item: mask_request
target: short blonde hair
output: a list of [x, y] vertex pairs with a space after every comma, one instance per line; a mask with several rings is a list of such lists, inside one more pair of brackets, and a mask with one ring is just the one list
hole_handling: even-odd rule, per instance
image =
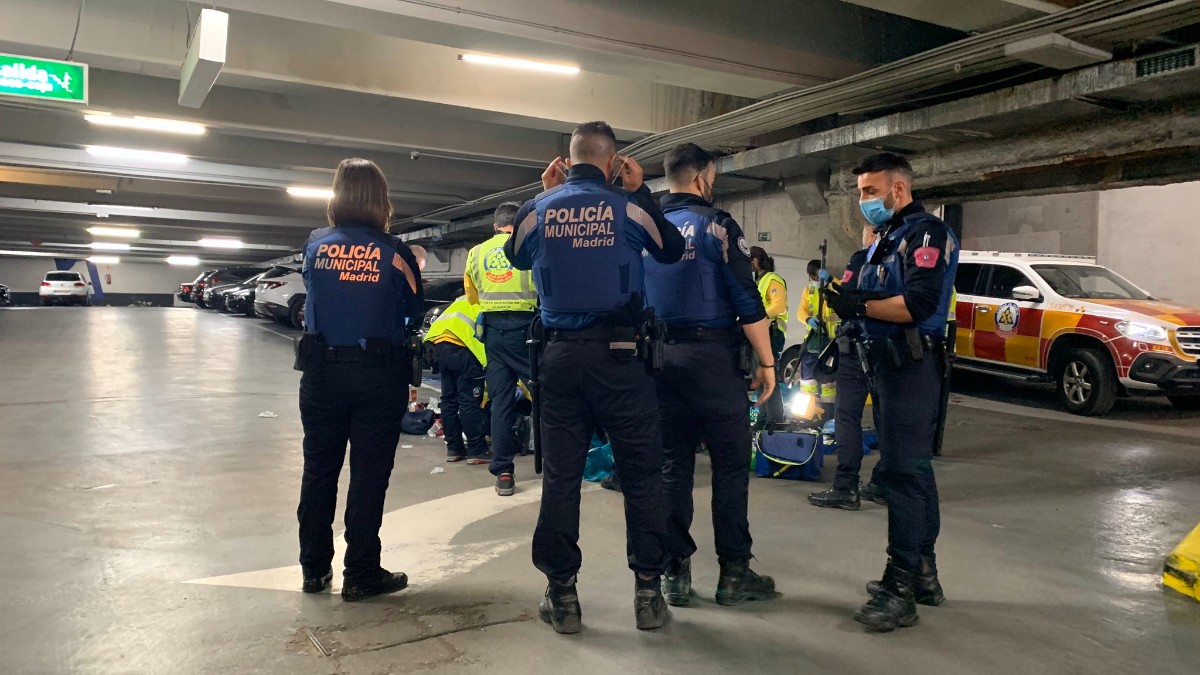
[[333, 196], [328, 203], [327, 216], [329, 224], [334, 226], [347, 221], [363, 222], [385, 232], [390, 224], [393, 211], [389, 197], [387, 181], [381, 169], [374, 162], [359, 158], [350, 158], [342, 161], [338, 166], [333, 184]]

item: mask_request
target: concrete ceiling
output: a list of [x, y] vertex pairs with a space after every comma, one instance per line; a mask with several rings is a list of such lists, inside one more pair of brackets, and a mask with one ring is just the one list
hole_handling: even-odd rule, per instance
[[968, 32], [981, 32], [1021, 22], [1084, 4], [1087, 0], [970, 0], [965, 2], [961, 0], [843, 0], [848, 3], [916, 20]]
[[[177, 105], [179, 68], [198, 12], [214, 3], [173, 0], [87, 0], [80, 16], [80, 0], [5, 0], [0, 5], [0, 52], [64, 60], [80, 17], [72, 58], [91, 65], [89, 110], [200, 122], [209, 128], [204, 136], [186, 137], [97, 127], [84, 121], [81, 107], [0, 97], [0, 249], [77, 253], [87, 250], [89, 226], [125, 223], [143, 230], [128, 258], [161, 259], [165, 253], [198, 254], [206, 260], [263, 260], [300, 245], [308, 230], [323, 223], [323, 203], [289, 198], [284, 187], [329, 185], [335, 163], [346, 156], [366, 156], [378, 162], [388, 175], [397, 217], [409, 216], [531, 182], [549, 159], [562, 152], [566, 133], [581, 120], [607, 119], [625, 141], [715, 115], [778, 92], [838, 79], [957, 39], [962, 33], [835, 0], [758, 0], [752, 9], [720, 0], [645, 3], [638, 0], [227, 0], [215, 4], [231, 14], [228, 59], [217, 85], [199, 110]], [[582, 73], [568, 77], [463, 64], [457, 56], [470, 51], [577, 65]], [[84, 150], [89, 144], [184, 153], [190, 160], [175, 167], [93, 157]], [[194, 245], [204, 235], [236, 236], [248, 247], [217, 254]]]

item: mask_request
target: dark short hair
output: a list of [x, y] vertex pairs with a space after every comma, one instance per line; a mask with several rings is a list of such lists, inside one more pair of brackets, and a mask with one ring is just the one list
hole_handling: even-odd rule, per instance
[[714, 155], [694, 143], [685, 143], [675, 147], [664, 159], [663, 166], [665, 175], [670, 182], [682, 182], [686, 180], [690, 181], [692, 172], [701, 172], [714, 162]]
[[821, 268], [821, 264], [820, 260], [814, 259], [807, 262], [807, 274], [810, 276], [816, 276], [819, 272]]
[[329, 224], [335, 226], [347, 222], [361, 222], [383, 231], [387, 230], [393, 213], [386, 179], [382, 171], [374, 162], [359, 157], [342, 160], [337, 169], [333, 183], [333, 196], [327, 205], [327, 217]]
[[767, 272], [775, 272], [775, 263], [773, 258], [767, 255], [766, 251], [762, 247], [752, 246], [750, 249], [750, 257], [758, 261], [761, 268]]
[[611, 126], [603, 121], [594, 121], [581, 124], [573, 131], [570, 142], [570, 154], [574, 162], [590, 159], [601, 159], [600, 155], [605, 155], [604, 160], [616, 152], [616, 136]]
[[852, 169], [852, 174], [856, 176], [868, 173], [887, 172], [901, 173], [911, 185], [913, 172], [910, 162], [902, 156], [895, 153], [885, 152], [869, 156]]
[[498, 228], [513, 226], [517, 212], [520, 210], [521, 204], [514, 202], [503, 202], [494, 210], [493, 221], [494, 226]]

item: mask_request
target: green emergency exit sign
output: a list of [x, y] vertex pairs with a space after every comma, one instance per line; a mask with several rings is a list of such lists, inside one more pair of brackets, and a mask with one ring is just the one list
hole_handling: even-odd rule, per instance
[[60, 101], [88, 103], [88, 65], [80, 63], [41, 59], [5, 54], [0, 54], [0, 96], [15, 96]]

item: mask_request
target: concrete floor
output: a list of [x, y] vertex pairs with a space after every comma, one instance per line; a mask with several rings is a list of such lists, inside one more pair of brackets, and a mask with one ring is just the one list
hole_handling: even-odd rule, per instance
[[[752, 479], [752, 523], [759, 569], [775, 576], [783, 596], [771, 603], [726, 609], [706, 601], [676, 612], [667, 628], [651, 635], [634, 630], [618, 495], [594, 489], [584, 495], [582, 599], [586, 630], [576, 637], [560, 637], [534, 619], [544, 582], [528, 562], [538, 487], [527, 459], [518, 468], [522, 492], [511, 501], [493, 496], [486, 468], [444, 464], [440, 442], [405, 436], [392, 482], [384, 530], [385, 564], [411, 573], [413, 588], [395, 596], [347, 606], [336, 596], [298, 594], [294, 512], [300, 469], [300, 429], [288, 331], [270, 324], [190, 309], [0, 309], [0, 582], [0, 673], [337, 673], [438, 672], [707, 673], [1058, 673], [1193, 672], [1200, 661], [1200, 605], [1160, 590], [1161, 562], [1200, 517], [1200, 416], [1175, 414], [1161, 402], [1134, 402], [1100, 425], [1055, 412], [1042, 391], [995, 395], [1010, 384], [987, 378], [964, 379], [951, 412], [946, 457], [937, 463], [944, 522], [939, 558], [949, 601], [941, 608], [922, 608], [919, 626], [888, 635], [867, 635], [849, 617], [866, 596], [861, 585], [882, 571], [886, 513], [874, 504], [857, 513], [812, 509], [802, 498], [819, 485]], [[706, 466], [698, 478], [696, 585], [709, 598], [714, 582]]]

